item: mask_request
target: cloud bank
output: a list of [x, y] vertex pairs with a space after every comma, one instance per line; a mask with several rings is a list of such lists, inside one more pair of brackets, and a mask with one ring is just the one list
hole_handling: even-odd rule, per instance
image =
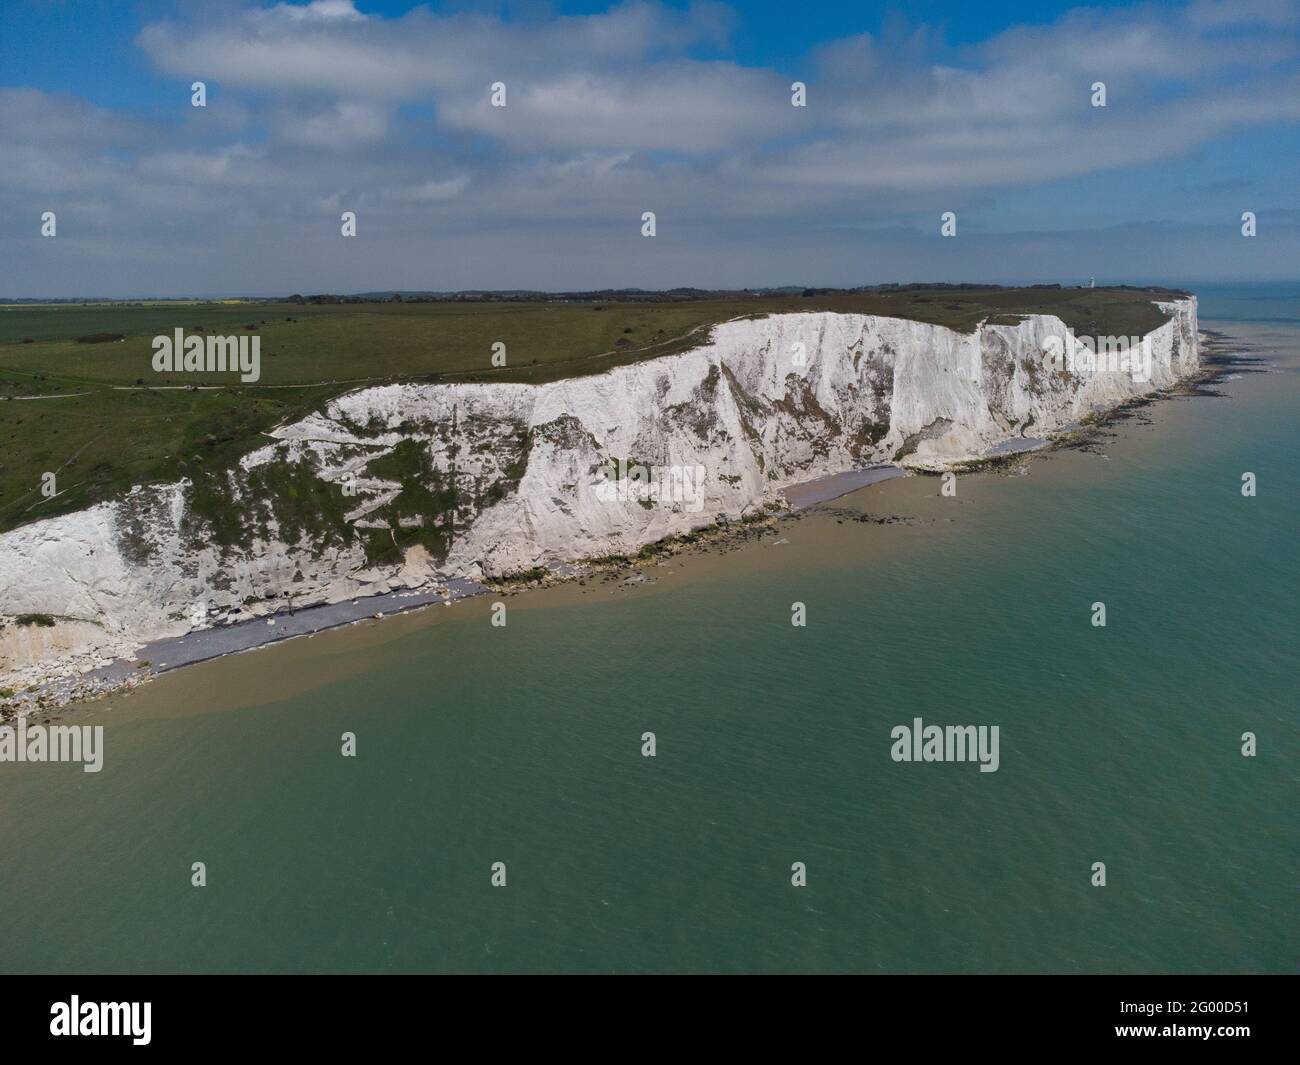
[[[175, 108], [128, 114], [95, 105], [93, 84], [74, 97], [20, 87], [0, 88], [0, 138], [7, 147], [0, 177], [0, 234], [16, 253], [0, 266], [0, 293], [19, 295], [618, 285], [845, 283], [924, 277], [1035, 275], [1041, 246], [1057, 257], [1105, 244], [1104, 230], [1075, 233], [1067, 222], [1039, 237], [981, 225], [981, 212], [1026, 188], [1195, 161], [1219, 141], [1300, 121], [1300, 5], [1292, 0], [1200, 1], [1181, 8], [1079, 9], [1048, 25], [1018, 27], [956, 50], [925, 28], [829, 41], [789, 69], [738, 63], [730, 47], [741, 13], [710, 2], [679, 10], [634, 1], [598, 14], [515, 21], [478, 13], [436, 14], [422, 8], [391, 20], [364, 14], [347, 0], [308, 3], [229, 9], [142, 26], [133, 43], [157, 74], [176, 84]], [[1151, 247], [1182, 255], [1198, 233], [1205, 250], [1192, 258], [1220, 269], [1276, 273], [1295, 252], [1295, 219], [1284, 220], [1271, 247], [1243, 248], [1225, 206], [1222, 233], [1195, 217], [1176, 236], [1153, 226]], [[937, 243], [938, 214], [956, 210], [964, 222], [958, 241]], [[60, 214], [58, 241], [39, 240], [35, 221], [44, 209]], [[339, 237], [342, 210], [357, 212], [358, 238]], [[640, 215], [655, 210], [660, 236], [640, 238]], [[190, 83], [207, 84], [208, 107], [190, 107]], [[1179, 220], [1175, 203], [1163, 218], [1115, 216], [1114, 223]], [[791, 106], [794, 82], [806, 84], [807, 107]], [[1107, 107], [1092, 106], [1094, 82], [1106, 85]], [[506, 107], [493, 106], [493, 86], [504, 87]], [[1295, 204], [1245, 203], [1257, 212]]]

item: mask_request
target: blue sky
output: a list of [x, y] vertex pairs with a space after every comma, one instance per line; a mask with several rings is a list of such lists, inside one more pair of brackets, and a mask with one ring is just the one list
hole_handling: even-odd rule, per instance
[[[9, 1], [0, 42], [0, 225], [0, 296], [168, 295], [400, 289], [842, 285], [904, 280], [1031, 281], [1277, 279], [1300, 275], [1300, 2], [1287, 0], [1077, 6], [1047, 3], [788, 4], [412, 4], [335, 0], [296, 4]], [[341, 211], [357, 212], [357, 238], [339, 236]], [[57, 213], [57, 238], [38, 235], [42, 211]], [[958, 214], [957, 237], [939, 237], [941, 212]], [[507, 108], [489, 107], [489, 85], [506, 82]], [[207, 83], [208, 107], [190, 107], [190, 83]], [[790, 107], [790, 84], [807, 83], [808, 107]], [[1260, 235], [1242, 238], [1240, 215], [1255, 211]], [[1107, 107], [1090, 106], [1091, 84], [1107, 83]], [[658, 235], [641, 237], [640, 215], [656, 212]]]

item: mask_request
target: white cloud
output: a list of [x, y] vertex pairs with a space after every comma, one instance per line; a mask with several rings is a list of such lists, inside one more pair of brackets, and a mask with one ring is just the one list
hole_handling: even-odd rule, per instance
[[[757, 168], [783, 182], [862, 187], [997, 184], [994, 153], [1008, 151], [1005, 177], [1040, 179], [1122, 165], [1185, 149], [1223, 131], [1203, 124], [1199, 113], [1224, 94], [1224, 72], [1265, 100], [1278, 100], [1277, 117], [1287, 118], [1285, 64], [1298, 56], [1295, 36], [1277, 33], [1297, 12], [1296, 0], [1257, 0], [1244, 6], [1200, 0], [1187, 9], [1077, 10], [1049, 25], [1017, 27], [935, 63], [935, 35], [922, 29], [881, 42], [864, 35], [830, 43], [813, 56], [809, 108], [789, 107], [790, 75], [715, 59], [685, 58], [684, 48], [725, 44], [730, 17], [718, 6], [696, 6], [683, 13], [648, 3], [625, 4], [602, 14], [519, 22], [482, 15], [435, 15], [422, 8], [395, 20], [363, 17], [348, 3], [285, 5], [214, 24], [159, 23], [144, 28], [139, 42], [162, 70], [185, 77], [206, 73], [221, 86], [316, 100], [314, 117], [273, 124], [278, 137], [324, 148], [378, 141], [390, 131], [386, 108], [402, 102], [430, 105], [443, 131], [484, 136], [515, 153], [607, 151], [755, 154], [791, 135], [811, 142]], [[1107, 82], [1111, 106], [1100, 115], [1087, 105], [1094, 80]], [[508, 107], [491, 107], [489, 93], [493, 81], [506, 83]], [[1269, 120], [1267, 106], [1254, 117], [1240, 109], [1238, 121]]]
[[267, 14], [273, 18], [284, 18], [296, 22], [319, 20], [364, 21], [366, 16], [356, 10], [353, 0], [313, 0], [305, 5], [298, 5], [282, 3], [274, 5]]
[[[822, 233], [905, 226], [911, 213], [976, 204], [1027, 186], [1187, 157], [1218, 137], [1300, 119], [1295, 2], [1262, 0], [1243, 6], [1200, 0], [1188, 7], [1074, 12], [1048, 25], [1015, 28], [969, 48], [950, 49], [925, 28], [877, 39], [864, 34], [831, 42], [785, 72], [743, 65], [725, 54], [733, 15], [713, 4], [679, 11], [648, 3], [625, 4], [599, 15], [509, 21], [483, 14], [435, 14], [422, 7], [397, 20], [363, 15], [350, 3], [284, 4], [222, 18], [154, 23], [137, 40], [157, 68], [186, 88], [195, 78], [209, 81], [209, 107], [132, 118], [78, 99], [26, 90], [0, 90], [0, 217], [30, 218], [34, 199], [73, 198], [105, 239], [129, 253], [152, 225], [201, 243], [236, 225], [267, 235], [266, 270], [329, 269], [331, 242], [317, 256], [291, 253], [309, 234], [336, 235], [340, 209], [362, 213], [367, 246], [390, 247], [392, 264], [419, 263], [419, 248], [477, 234], [500, 255], [513, 233], [523, 249], [542, 234], [623, 269], [648, 245], [622, 242], [644, 209], [659, 212], [663, 249], [704, 241], [735, 247], [758, 233]], [[790, 82], [808, 82], [808, 108], [790, 107]], [[509, 107], [489, 107], [489, 85], [507, 82]], [[1109, 107], [1088, 105], [1093, 80], [1108, 83]]]
[[388, 131], [389, 121], [384, 109], [373, 104], [340, 101], [309, 114], [298, 110], [284, 110], [274, 115], [272, 123], [278, 137], [287, 143], [326, 149], [344, 149], [381, 140]]
[[154, 179], [165, 179], [198, 187], [210, 185], [245, 184], [258, 178], [264, 153], [256, 149], [243, 145], [234, 145], [227, 148], [209, 152], [195, 151], [168, 151], [145, 156], [140, 159], [138, 172]]

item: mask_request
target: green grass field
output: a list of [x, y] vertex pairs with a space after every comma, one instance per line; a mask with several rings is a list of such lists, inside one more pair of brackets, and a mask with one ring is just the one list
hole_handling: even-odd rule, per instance
[[[178, 478], [196, 467], [219, 468], [257, 445], [266, 430], [318, 408], [329, 398], [364, 384], [398, 380], [542, 382], [604, 371], [616, 366], [689, 349], [702, 341], [713, 324], [740, 316], [824, 310], [885, 315], [925, 321], [969, 332], [983, 319], [1011, 322], [1016, 314], [1055, 313], [1080, 334], [1141, 335], [1163, 322], [1151, 292], [1110, 289], [943, 289], [799, 296], [746, 296], [679, 301], [535, 302], [511, 301], [342, 304], [154, 302], [122, 304], [0, 305], [0, 530], [89, 505], [137, 483]], [[261, 378], [256, 384], [239, 384], [236, 374], [156, 374], [151, 365], [153, 337], [177, 329], [219, 335], [254, 333], [261, 338]], [[55, 471], [58, 495], [48, 500], [41, 493], [42, 474]], [[506, 344], [506, 367], [490, 364], [495, 342]], [[96, 334], [123, 335], [121, 340], [81, 344], [76, 338]], [[191, 386], [224, 386], [197, 392]]]

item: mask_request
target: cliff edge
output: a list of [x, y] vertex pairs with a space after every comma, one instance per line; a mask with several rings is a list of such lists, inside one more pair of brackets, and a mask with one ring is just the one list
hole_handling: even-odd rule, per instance
[[1060, 318], [1033, 314], [1013, 324], [982, 324], [971, 334], [904, 319], [829, 312], [783, 314], [716, 325], [707, 343], [685, 353], [549, 384], [396, 384], [350, 392], [301, 421], [281, 426], [235, 469], [172, 484], [137, 486], [122, 499], [28, 525], [0, 536], [0, 612], [40, 615], [51, 621], [18, 636], [12, 623], [0, 632], [0, 686], [16, 686], [128, 655], [146, 641], [277, 611], [462, 577], [476, 579], [637, 550], [644, 544], [773, 505], [784, 486], [883, 462], [934, 470], [982, 456], [1016, 438], [1049, 438], [1089, 414], [1171, 386], [1198, 368], [1196, 299], [1157, 303], [1169, 320], [1138, 340], [1143, 362], [1125, 368], [1058, 357], [1079, 348]]

